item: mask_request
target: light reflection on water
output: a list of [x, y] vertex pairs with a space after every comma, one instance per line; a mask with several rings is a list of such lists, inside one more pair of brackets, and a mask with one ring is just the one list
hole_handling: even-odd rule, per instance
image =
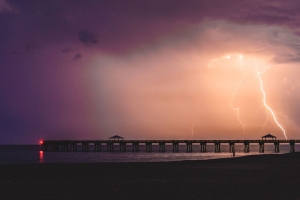
[[43, 158], [44, 156], [44, 152], [43, 151], [39, 151], [39, 156], [40, 154], [39, 158], [39, 162], [42, 163], [44, 162]]
[[[41, 147], [37, 145], [0, 145], [0, 164], [13, 164], [36, 163], [86, 163], [109, 162], [162, 162], [171, 161], [194, 160], [216, 159], [221, 158], [227, 158], [232, 157], [232, 153], [229, 153], [229, 145], [223, 144], [225, 145], [221, 145], [221, 153], [214, 153], [214, 145], [207, 145], [207, 153], [200, 153], [200, 145], [193, 145], [193, 152], [187, 154], [185, 145], [179, 145], [179, 153], [172, 153], [172, 146], [166, 145], [166, 152], [158, 152], [159, 146], [153, 145], [153, 152], [146, 152], [146, 149], [144, 145], [140, 145], [140, 152], [132, 152], [131, 144], [127, 146], [127, 152], [119, 152], [118, 146], [115, 146], [115, 152], [107, 152], [105, 144], [102, 147], [102, 152], [93, 152], [94, 147], [90, 145], [90, 152], [81, 152], [81, 149], [79, 145], [78, 152], [45, 152], [41, 151]], [[250, 153], [243, 153], [244, 147], [243, 145], [236, 145], [236, 157], [242, 156], [263, 154], [262, 153], [258, 153], [259, 145], [254, 144], [250, 146]], [[287, 144], [280, 144], [280, 153], [289, 153], [291, 147]], [[265, 147], [265, 154], [274, 154], [274, 145], [268, 144]], [[296, 151], [300, 151], [300, 143], [299, 145], [295, 145]]]

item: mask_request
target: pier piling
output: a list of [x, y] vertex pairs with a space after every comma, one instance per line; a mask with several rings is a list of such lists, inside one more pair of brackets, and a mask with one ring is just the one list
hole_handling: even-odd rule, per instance
[[89, 150], [89, 143], [87, 142], [82, 142], [82, 151], [84, 152], [88, 152]]
[[244, 153], [249, 153], [250, 151], [250, 145], [249, 141], [244, 141]]
[[275, 143], [274, 141], [275, 149], [275, 153], [279, 153], [279, 144], [280, 144], [277, 140]]
[[101, 142], [94, 142], [94, 151], [97, 152], [101, 152]]
[[159, 142], [159, 152], [165, 152], [165, 142]]
[[119, 151], [122, 152], [126, 152], [126, 142], [120, 142], [119, 145]]
[[206, 152], [206, 142], [200, 142], [200, 152]]
[[293, 153], [295, 152], [295, 140], [291, 140], [290, 143], [290, 152]]
[[229, 142], [229, 152], [231, 153], [235, 151], [235, 143], [233, 142]]
[[113, 146], [114, 148], [114, 143], [112, 142], [107, 142], [107, 152], [113, 152], [114, 151]]
[[179, 143], [177, 142], [173, 142], [172, 144], [173, 148], [173, 152], [179, 152]]
[[133, 148], [133, 152], [139, 152], [139, 143], [137, 142], [133, 142], [132, 144]]
[[77, 150], [77, 143], [75, 142], [70, 142], [70, 151], [76, 152]]
[[215, 153], [220, 153], [221, 152], [220, 147], [220, 142], [214, 142], [215, 148]]
[[264, 153], [264, 142], [260, 141], [262, 142], [259, 142], [259, 153]]
[[186, 151], [188, 152], [192, 152], [192, 142], [186, 142]]
[[70, 151], [69, 150], [69, 142], [65, 141], [62, 141], [60, 144], [60, 150], [64, 152]]
[[150, 142], [146, 142], [146, 152], [152, 152], [152, 143]]

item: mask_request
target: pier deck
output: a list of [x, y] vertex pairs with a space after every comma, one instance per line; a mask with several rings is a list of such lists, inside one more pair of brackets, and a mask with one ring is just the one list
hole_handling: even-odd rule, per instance
[[102, 151], [102, 144], [105, 144], [108, 152], [113, 152], [115, 146], [119, 146], [119, 152], [126, 152], [126, 148], [127, 144], [132, 144], [132, 151], [139, 152], [139, 145], [142, 144], [146, 145], [146, 152], [152, 152], [152, 144], [159, 144], [159, 152], [165, 152], [165, 145], [169, 144], [173, 145], [173, 152], [179, 152], [178, 147], [179, 144], [185, 144], [187, 148], [186, 149], [187, 152], [192, 152], [192, 146], [198, 144], [199, 144], [200, 148], [200, 152], [206, 152], [206, 144], [211, 144], [215, 145], [215, 152], [218, 153], [221, 151], [220, 144], [229, 144], [229, 152], [235, 152], [235, 144], [244, 144], [244, 152], [249, 154], [250, 150], [249, 144], [259, 144], [259, 153], [264, 153], [264, 144], [274, 144], [275, 148], [275, 153], [279, 153], [279, 144], [290, 144], [290, 152], [295, 152], [295, 144], [300, 143], [300, 140], [45, 140], [41, 141], [42, 151], [58, 151], [56, 152], [64, 151], [77, 151], [77, 146], [81, 144], [81, 150], [86, 152], [90, 151], [90, 146], [93, 145], [94, 147], [94, 151], [98, 152]]

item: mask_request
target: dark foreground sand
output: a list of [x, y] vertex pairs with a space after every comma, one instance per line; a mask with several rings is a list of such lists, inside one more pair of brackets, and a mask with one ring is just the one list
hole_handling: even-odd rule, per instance
[[200, 161], [191, 161], [160, 163], [108, 163], [86, 164], [40, 164], [18, 165], [8, 165], [0, 166], [0, 199], [113, 199], [292, 199], [300, 199], [300, 153], [293, 154], [249, 156], [247, 157]]

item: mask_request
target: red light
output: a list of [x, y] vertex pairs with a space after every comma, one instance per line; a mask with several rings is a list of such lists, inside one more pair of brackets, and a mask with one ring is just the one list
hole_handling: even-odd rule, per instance
[[43, 141], [41, 139], [40, 144], [43, 144]]

